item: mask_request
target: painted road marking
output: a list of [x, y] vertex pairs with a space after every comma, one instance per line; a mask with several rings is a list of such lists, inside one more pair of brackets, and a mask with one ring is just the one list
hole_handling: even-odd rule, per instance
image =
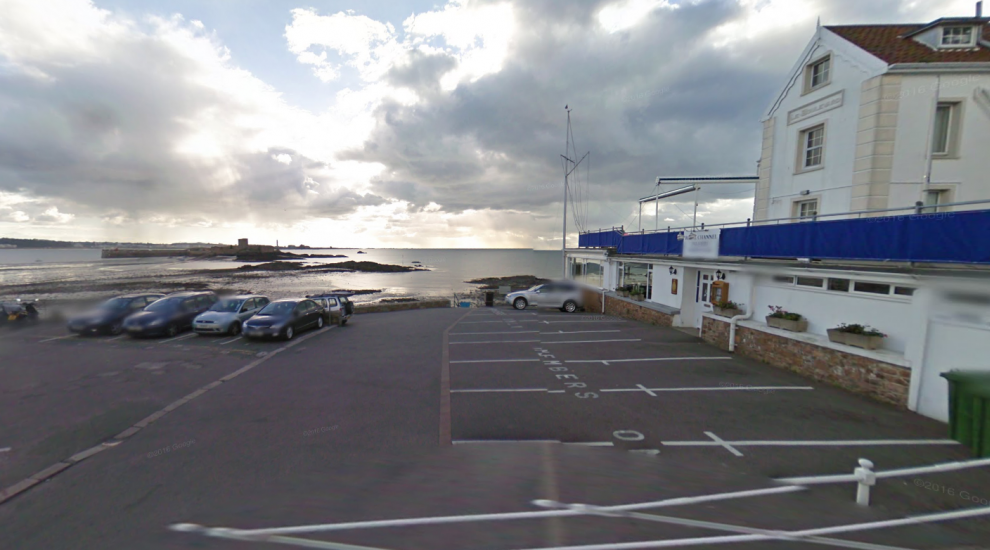
[[605, 343], [628, 342], [638, 342], [642, 339], [613, 339], [611, 340], [601, 340], [579, 341], [540, 341], [541, 344], [575, 344], [598, 343]]
[[609, 365], [613, 363], [641, 362], [662, 361], [688, 361], [711, 360], [730, 360], [734, 358], [730, 357], [723, 357], [677, 357], [655, 358], [631, 359], [590, 360], [566, 360], [565, 363], [600, 363], [604, 365]]
[[[456, 333], [451, 333], [450, 335], [472, 335], [495, 334], [520, 334], [527, 333], [525, 334], [534, 333], [539, 333], [539, 331], [509, 331], [507, 332], [478, 332]], [[516, 328], [522, 328], [521, 326]]]
[[563, 444], [567, 445], [580, 446], [603, 447], [613, 447], [615, 443], [611, 442], [576, 442], [572, 443], [564, 442]]
[[531, 320], [526, 319], [515, 322], [533, 322], [543, 324], [573, 323], [603, 323], [608, 322], [625, 323], [625, 321], [611, 320], [579, 320], [561, 321]]
[[160, 344], [168, 343], [170, 342], [182, 340], [197, 336], [195, 332], [188, 334], [169, 339], [158, 342]]
[[692, 387], [670, 388], [645, 388], [642, 384], [637, 384], [637, 388], [602, 389], [601, 392], [637, 392], [644, 391], [652, 396], [656, 397], [655, 392], [684, 392], [707, 391], [769, 391], [784, 390], [813, 391], [813, 387], [772, 386], [732, 387]]
[[538, 340], [524, 340], [522, 341], [483, 341], [461, 342], [449, 342], [449, 345], [468, 344], [482, 344], [505, 343], [532, 343], [541, 342]]
[[119, 340], [123, 338], [127, 337], [127, 335], [121, 335], [109, 339], [105, 341], [114, 341]]
[[590, 331], [585, 331], [565, 332], [561, 330], [557, 332], [539, 332], [539, 334], [544, 335], [569, 334], [579, 334], [602, 333], [615, 333], [622, 332], [619, 330], [612, 330]]
[[736, 449], [731, 445], [720, 438], [712, 432], [705, 431], [705, 435], [709, 437], [716, 443], [720, 445], [726, 449], [734, 455], [738, 457], [745, 456], [741, 452]]
[[557, 444], [562, 443], [558, 440], [455, 440], [451, 443], [455, 445], [462, 444], [495, 444], [518, 443], [553, 443]]
[[[950, 445], [958, 445], [958, 441], [946, 439], [935, 439], [931, 440], [816, 440], [768, 441], [748, 440], [723, 442], [735, 447], [766, 446], [877, 446]], [[708, 446], [723, 446], [718, 442], [701, 440], [703, 441], [662, 441], [663, 446], [703, 447]]]
[[57, 340], [61, 340], [71, 338], [75, 338], [78, 336], [75, 334], [69, 334], [71, 335], [50, 338], [38, 341], [40, 342], [38, 343], [43, 343]]
[[540, 359], [495, 359], [493, 360], [472, 360], [450, 361], [450, 364], [477, 363], [490, 363], [513, 362], [540, 362]]
[[498, 323], [503, 324], [507, 322], [505, 321], [500, 320], [498, 321], [464, 321], [457, 324], [475, 324], [494, 323]]
[[547, 388], [524, 388], [520, 389], [459, 389], [457, 390], [453, 389], [449, 391], [452, 393], [484, 393], [507, 392], [547, 392]]
[[225, 345], [243, 339], [243, 336], [238, 336], [238, 337], [222, 342], [219, 343], [219, 345]]
[[12, 447], [2, 447], [4, 448], [0, 448], [0, 453], [4, 452], [8, 452], [12, 450]]

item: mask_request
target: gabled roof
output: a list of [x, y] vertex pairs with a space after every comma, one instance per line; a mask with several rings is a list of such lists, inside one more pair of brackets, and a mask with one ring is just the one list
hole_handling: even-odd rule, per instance
[[[911, 63], [990, 62], [990, 49], [985, 42], [990, 39], [987, 35], [987, 27], [984, 28], [983, 42], [978, 41], [975, 48], [934, 49], [909, 37], [917, 32], [932, 26], [932, 24], [914, 24], [912, 25], [872, 25], [826, 26], [825, 28], [888, 64]], [[977, 19], [967, 19], [966, 21], [975, 23]]]

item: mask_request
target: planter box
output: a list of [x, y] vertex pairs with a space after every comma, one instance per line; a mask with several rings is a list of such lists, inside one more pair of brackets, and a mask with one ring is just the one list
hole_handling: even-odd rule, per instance
[[796, 321], [777, 317], [766, 316], [766, 322], [768, 326], [794, 332], [806, 332], [808, 328], [808, 320], [804, 318]]
[[830, 341], [864, 349], [873, 350], [880, 348], [884, 337], [876, 336], [867, 336], [843, 332], [836, 329], [828, 329], [827, 331]]
[[740, 315], [743, 313], [741, 309], [724, 309], [713, 305], [713, 312], [717, 315], [730, 318]]
[[617, 290], [617, 295], [621, 297], [625, 297], [628, 298], [629, 296], [629, 292], [624, 290]]
[[631, 297], [634, 301], [641, 302], [645, 300], [645, 295], [640, 294], [636, 294], [631, 296]]

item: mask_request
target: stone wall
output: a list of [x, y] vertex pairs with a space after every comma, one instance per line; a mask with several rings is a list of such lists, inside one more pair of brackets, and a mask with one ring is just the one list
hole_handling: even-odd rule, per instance
[[[737, 325], [735, 353], [824, 382], [901, 407], [907, 408], [911, 372], [907, 368], [862, 356], [833, 349]], [[730, 322], [704, 317], [703, 322], [702, 338], [708, 342], [724, 350], [728, 350]]]
[[[673, 322], [673, 316], [669, 314], [647, 307], [631, 301], [622, 299], [614, 296], [606, 295], [605, 310], [606, 315], [630, 319], [658, 326], [671, 327]], [[586, 312], [601, 313], [602, 309], [601, 293], [585, 289], [583, 297]]]

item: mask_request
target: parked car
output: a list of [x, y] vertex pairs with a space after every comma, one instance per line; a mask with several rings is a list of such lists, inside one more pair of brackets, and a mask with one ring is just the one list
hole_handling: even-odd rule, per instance
[[270, 299], [264, 296], [250, 295], [239, 296], [223, 298], [214, 303], [209, 310], [198, 315], [193, 321], [192, 329], [199, 334], [223, 334], [236, 335], [241, 332], [243, 322], [249, 319], [270, 303]]
[[124, 322], [127, 317], [142, 310], [147, 306], [164, 297], [164, 294], [128, 294], [109, 299], [92, 309], [70, 319], [67, 324], [67, 328], [71, 332], [79, 334], [105, 334], [118, 335], [123, 332]]
[[506, 303], [518, 310], [523, 310], [530, 306], [547, 307], [554, 307], [571, 314], [583, 305], [581, 290], [574, 284], [567, 282], [553, 282], [535, 286], [527, 290], [512, 292], [506, 295]]
[[344, 326], [353, 314], [354, 310], [354, 306], [349, 297], [353, 294], [349, 292], [328, 292], [323, 294], [307, 296], [321, 305], [328, 313], [328, 323], [338, 318], [340, 326]]
[[190, 328], [195, 317], [210, 308], [218, 299], [215, 293], [206, 291], [191, 291], [170, 294], [147, 306], [144, 310], [127, 317], [124, 322], [124, 328], [132, 337], [143, 336], [163, 335], [172, 337], [185, 330]]
[[308, 299], [285, 299], [272, 302], [243, 324], [243, 335], [248, 338], [283, 338], [289, 341], [298, 333], [311, 328], [322, 328], [328, 320], [328, 314], [324, 308], [314, 300]]

